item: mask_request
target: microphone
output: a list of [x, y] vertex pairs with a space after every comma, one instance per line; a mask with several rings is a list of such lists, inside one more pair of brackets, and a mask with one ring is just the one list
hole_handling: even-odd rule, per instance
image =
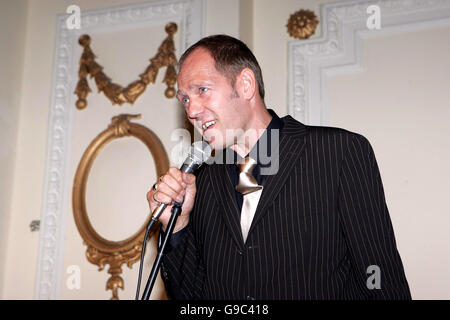
[[[181, 172], [191, 173], [195, 172], [204, 162], [208, 160], [211, 155], [212, 150], [209, 144], [203, 141], [197, 141], [192, 144], [188, 156], [185, 160], [180, 169]], [[147, 239], [154, 224], [156, 223], [160, 216], [167, 206], [168, 205], [162, 203], [154, 210], [147, 226], [142, 246], [141, 257], [136, 295], [136, 300], [139, 300], [139, 295], [144, 257]], [[142, 298], [144, 300], [148, 300], [159, 269], [160, 260], [164, 249], [161, 249], [153, 267]], [[171, 223], [172, 227], [164, 242], [165, 244], [173, 229], [174, 223], [176, 222], [176, 216], [172, 211], [172, 214], [175, 218]], [[177, 209], [181, 211], [181, 206], [182, 202], [176, 202], [172, 210]], [[165, 247], [164, 243], [163, 247]]]
[[[189, 154], [180, 168], [180, 171], [187, 173], [192, 173], [196, 171], [204, 162], [208, 160], [211, 155], [212, 150], [209, 144], [204, 141], [196, 141], [191, 145]], [[155, 210], [152, 214], [151, 220], [157, 221], [167, 206], [167, 204], [161, 203]]]

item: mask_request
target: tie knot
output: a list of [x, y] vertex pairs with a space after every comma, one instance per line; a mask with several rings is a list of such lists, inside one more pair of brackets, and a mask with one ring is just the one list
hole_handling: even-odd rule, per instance
[[257, 182], [252, 173], [257, 163], [255, 160], [249, 157], [246, 157], [243, 162], [238, 164], [240, 170], [239, 177], [239, 182], [237, 186], [236, 185], [236, 190], [244, 195], [254, 192], [263, 188], [259, 186]]
[[257, 162], [253, 159], [249, 157], [247, 157], [242, 161], [244, 162], [238, 163], [239, 170], [240, 168], [240, 173], [246, 173], [252, 175], [253, 170], [257, 164]]

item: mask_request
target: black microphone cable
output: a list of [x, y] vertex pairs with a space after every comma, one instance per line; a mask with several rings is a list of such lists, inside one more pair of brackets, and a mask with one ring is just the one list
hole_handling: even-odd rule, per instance
[[[183, 172], [192, 173], [198, 169], [211, 155], [211, 148], [207, 142], [201, 141], [197, 141], [192, 144], [190, 151], [188, 156], [182, 165], [180, 169]], [[139, 301], [139, 296], [142, 274], [143, 265], [145, 253], [146, 246], [150, 232], [154, 224], [158, 220], [160, 216], [167, 206], [166, 204], [161, 204], [153, 213], [147, 226], [142, 247], [140, 262], [136, 295], [135, 299]], [[159, 237], [158, 252], [160, 247], [161, 237]]]

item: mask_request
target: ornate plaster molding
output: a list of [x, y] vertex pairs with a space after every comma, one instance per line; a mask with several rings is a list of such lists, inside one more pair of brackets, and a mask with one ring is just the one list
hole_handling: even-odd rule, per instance
[[43, 202], [41, 210], [41, 223], [38, 258], [35, 287], [35, 299], [59, 299], [64, 275], [63, 263], [65, 239], [66, 215], [70, 207], [71, 181], [69, 174], [70, 167], [72, 126], [73, 118], [73, 107], [76, 97], [73, 93], [76, 84], [78, 61], [77, 53], [79, 36], [84, 33], [102, 31], [121, 30], [137, 26], [154, 25], [163, 26], [169, 22], [174, 21], [178, 24], [182, 45], [178, 50], [182, 52], [188, 47], [204, 35], [205, 23], [204, 19], [205, 7], [204, 0], [170, 0], [137, 4], [91, 11], [81, 12], [81, 29], [69, 30], [66, 25], [67, 14], [58, 15], [57, 19], [51, 102], [49, 114], [46, 163], [44, 183]]
[[[328, 120], [327, 77], [331, 74], [348, 70], [356, 70], [361, 69], [361, 64], [363, 40], [365, 37], [389, 34], [401, 31], [411, 31], [430, 27], [431, 26], [450, 25], [450, 0], [370, 0], [366, 1], [349, 1], [322, 5], [320, 14], [321, 34], [318, 38], [306, 40], [295, 40], [288, 43], [288, 112], [296, 119], [307, 124], [316, 125], [326, 125]], [[366, 25], [369, 15], [366, 10], [371, 5], [379, 5], [381, 16], [381, 30], [369, 30]]]

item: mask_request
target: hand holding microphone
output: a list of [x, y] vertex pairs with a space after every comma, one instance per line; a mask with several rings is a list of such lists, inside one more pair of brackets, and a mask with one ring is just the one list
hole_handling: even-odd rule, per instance
[[165, 230], [170, 218], [170, 213], [174, 202], [182, 202], [184, 197], [181, 214], [178, 218], [174, 231], [175, 233], [185, 227], [189, 221], [189, 215], [192, 210], [196, 193], [196, 177], [192, 173], [202, 165], [211, 155], [211, 148], [205, 141], [199, 141], [192, 144], [190, 152], [180, 169], [171, 167], [165, 175], [161, 176], [159, 180], [147, 194], [147, 199], [151, 210], [153, 214], [151, 219], [159, 219]]
[[169, 220], [172, 207], [175, 201], [180, 202], [184, 200], [181, 214], [178, 218], [177, 223], [173, 232], [180, 230], [186, 226], [189, 220], [189, 215], [193, 207], [196, 190], [196, 186], [195, 182], [196, 178], [192, 173], [184, 173], [177, 168], [171, 167], [165, 175], [160, 178], [160, 179], [148, 193], [147, 198], [151, 211], [153, 212], [162, 204], [166, 204], [166, 210], [160, 215], [159, 220], [163, 226], [163, 230], [165, 230]]

